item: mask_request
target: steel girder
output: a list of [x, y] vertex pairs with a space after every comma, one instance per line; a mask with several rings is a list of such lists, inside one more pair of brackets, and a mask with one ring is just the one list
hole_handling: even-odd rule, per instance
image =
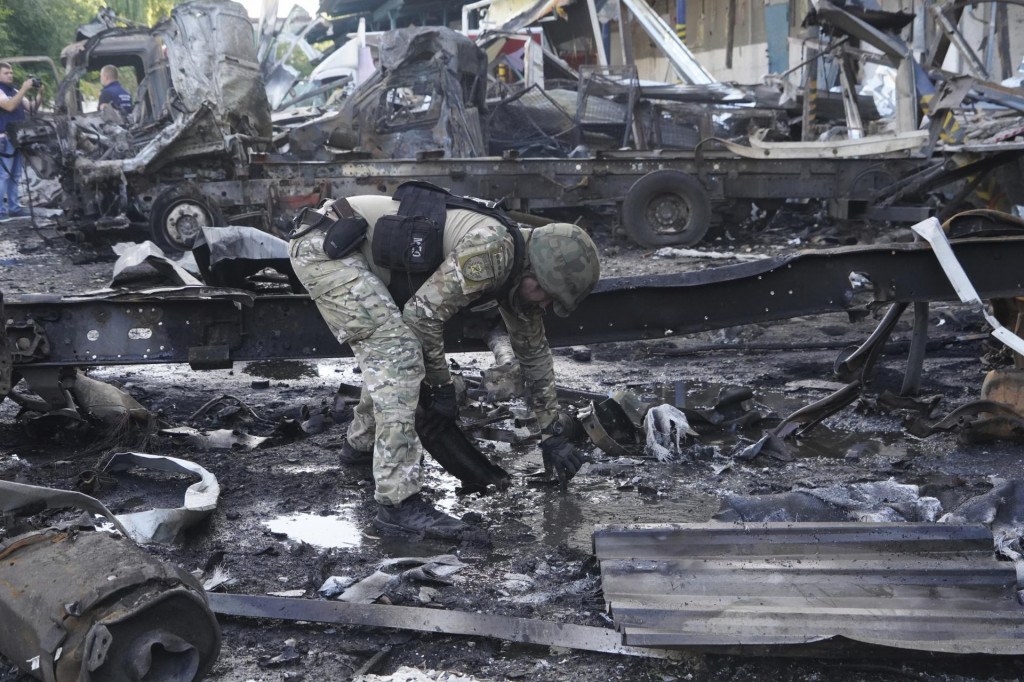
[[[570, 318], [546, 317], [548, 339], [555, 346], [648, 339], [849, 309], [856, 304], [956, 299], [956, 295], [928, 245], [921, 243], [815, 251], [700, 271], [668, 275], [603, 280]], [[195, 368], [225, 367], [234, 361], [336, 357], [351, 354], [332, 337], [311, 300], [304, 296], [258, 296], [233, 290], [203, 289], [153, 295], [131, 294], [102, 298], [46, 296], [10, 297], [5, 301], [7, 338], [16, 372], [19, 367], [189, 362]], [[982, 298], [1001, 298], [1024, 295], [1024, 236], [953, 241], [953, 249]], [[453, 352], [488, 350], [483, 338], [490, 327], [466, 316], [448, 327], [447, 350]]]

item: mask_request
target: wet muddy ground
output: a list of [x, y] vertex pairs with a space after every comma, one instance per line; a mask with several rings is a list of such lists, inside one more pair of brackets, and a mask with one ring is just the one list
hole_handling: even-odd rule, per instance
[[[732, 459], [738, 447], [761, 436], [764, 426], [706, 436], [690, 461], [662, 463], [636, 452], [622, 459], [599, 452], [564, 492], [528, 476], [542, 466], [537, 448], [483, 440], [478, 445], [515, 478], [508, 492], [486, 496], [457, 496], [456, 481], [428, 460], [425, 491], [447, 511], [480, 523], [492, 537], [491, 548], [403, 542], [377, 535], [370, 522], [375, 512], [368, 472], [343, 468], [336, 459], [346, 431], [333, 412], [338, 384], [359, 385], [353, 360], [334, 361], [237, 363], [232, 370], [193, 372], [183, 366], [92, 367], [90, 376], [119, 385], [171, 425], [234, 429], [272, 438], [257, 449], [207, 450], [161, 435], [115, 447], [86, 434], [51, 432], [33, 440], [15, 419], [17, 408], [10, 400], [0, 404], [0, 479], [71, 489], [82, 471], [95, 469], [111, 451], [132, 449], [194, 460], [215, 474], [223, 489], [214, 515], [173, 546], [148, 546], [146, 550], [208, 579], [216, 570], [229, 579], [222, 591], [252, 594], [297, 590], [310, 599], [328, 576], [366, 577], [388, 558], [455, 553], [467, 564], [448, 585], [401, 581], [386, 589], [385, 603], [511, 615], [608, 627], [590, 540], [593, 524], [707, 521], [718, 509], [722, 495], [784, 492], [793, 488], [891, 479], [924, 486], [948, 507], [987, 488], [989, 476], [1021, 477], [1018, 446], [960, 444], [949, 434], [922, 440], [907, 437], [897, 416], [883, 413], [866, 399], [844, 410], [796, 445], [797, 458], [787, 463], [764, 456], [745, 462]], [[886, 680], [1017, 680], [1024, 671], [1016, 659], [948, 658], [896, 652], [842, 657], [726, 656], [698, 652], [675, 662], [510, 644], [490, 639], [299, 623], [222, 618], [224, 644], [211, 680], [345, 680], [385, 646], [390, 651], [373, 672], [386, 675], [403, 666], [468, 675], [480, 680]], [[628, 388], [650, 402], [684, 399], [687, 407], [711, 407], [723, 387], [750, 387], [758, 404], [780, 416], [828, 394], [801, 381], [833, 379], [830, 371], [841, 346], [862, 342], [878, 322], [870, 318], [854, 322], [839, 314], [728, 329], [662, 341], [595, 345], [589, 362], [577, 361], [569, 349], [556, 349], [556, 371], [562, 387], [599, 393]], [[102, 287], [109, 279], [113, 256], [103, 245], [73, 245], [23, 222], [0, 225], [0, 292], [73, 292]], [[942, 413], [977, 397], [983, 376], [981, 323], [954, 306], [933, 306], [933, 337], [949, 341], [926, 358], [922, 393], [943, 395]], [[733, 230], [708, 248], [748, 255], [804, 247], [907, 236], [899, 230], [833, 230], [804, 219], [761, 224], [752, 232]], [[131, 472], [102, 480], [96, 493], [116, 514], [178, 504], [190, 479]], [[729, 260], [661, 258], [601, 231], [597, 232], [608, 276], [709, 267]], [[880, 361], [872, 393], [900, 388], [906, 348], [896, 344]], [[225, 394], [240, 400], [257, 416], [189, 419], [204, 404]], [[282, 432], [278, 425], [308, 415], [323, 416], [323, 431], [312, 435]], [[484, 355], [456, 356], [465, 374], [477, 374], [490, 364]], [[28, 680], [0, 661], [0, 681]], [[909, 315], [897, 328], [896, 339], [909, 338]], [[298, 655], [278, 657], [290, 644]], [[751, 346], [791, 349], [753, 352]]]

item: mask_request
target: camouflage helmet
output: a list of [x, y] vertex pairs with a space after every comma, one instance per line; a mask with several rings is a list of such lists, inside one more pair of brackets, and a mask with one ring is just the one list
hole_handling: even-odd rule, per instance
[[566, 223], [552, 223], [532, 230], [528, 247], [530, 269], [542, 290], [551, 297], [553, 309], [558, 316], [567, 317], [593, 289], [600, 278], [600, 268], [597, 248], [588, 234], [578, 226]]

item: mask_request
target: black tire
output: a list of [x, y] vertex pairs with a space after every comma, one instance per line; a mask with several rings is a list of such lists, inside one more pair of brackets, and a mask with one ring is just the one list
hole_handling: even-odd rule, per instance
[[663, 169], [651, 172], [637, 180], [626, 193], [622, 209], [622, 223], [632, 239], [642, 246], [649, 248], [658, 248], [666, 246], [691, 246], [697, 244], [706, 234], [710, 226], [711, 216], [711, 204], [709, 196], [701, 184], [695, 178], [680, 171]]
[[189, 251], [203, 228], [224, 225], [222, 212], [191, 183], [184, 183], [165, 190], [153, 203], [149, 221], [152, 238], [161, 248], [174, 252]]

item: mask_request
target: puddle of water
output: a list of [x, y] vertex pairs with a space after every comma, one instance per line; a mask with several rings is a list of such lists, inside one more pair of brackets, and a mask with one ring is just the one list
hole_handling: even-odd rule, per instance
[[361, 529], [352, 519], [354, 515], [354, 505], [344, 505], [336, 510], [335, 514], [328, 516], [306, 513], [297, 513], [285, 515], [267, 521], [263, 523], [274, 533], [283, 533], [292, 539], [302, 541], [318, 547], [334, 547], [357, 548], [363, 544], [363, 534]]
[[248, 363], [241, 372], [245, 374], [258, 377], [277, 380], [294, 380], [302, 378], [313, 378], [318, 377], [319, 373], [315, 365], [301, 361], [261, 361]]

